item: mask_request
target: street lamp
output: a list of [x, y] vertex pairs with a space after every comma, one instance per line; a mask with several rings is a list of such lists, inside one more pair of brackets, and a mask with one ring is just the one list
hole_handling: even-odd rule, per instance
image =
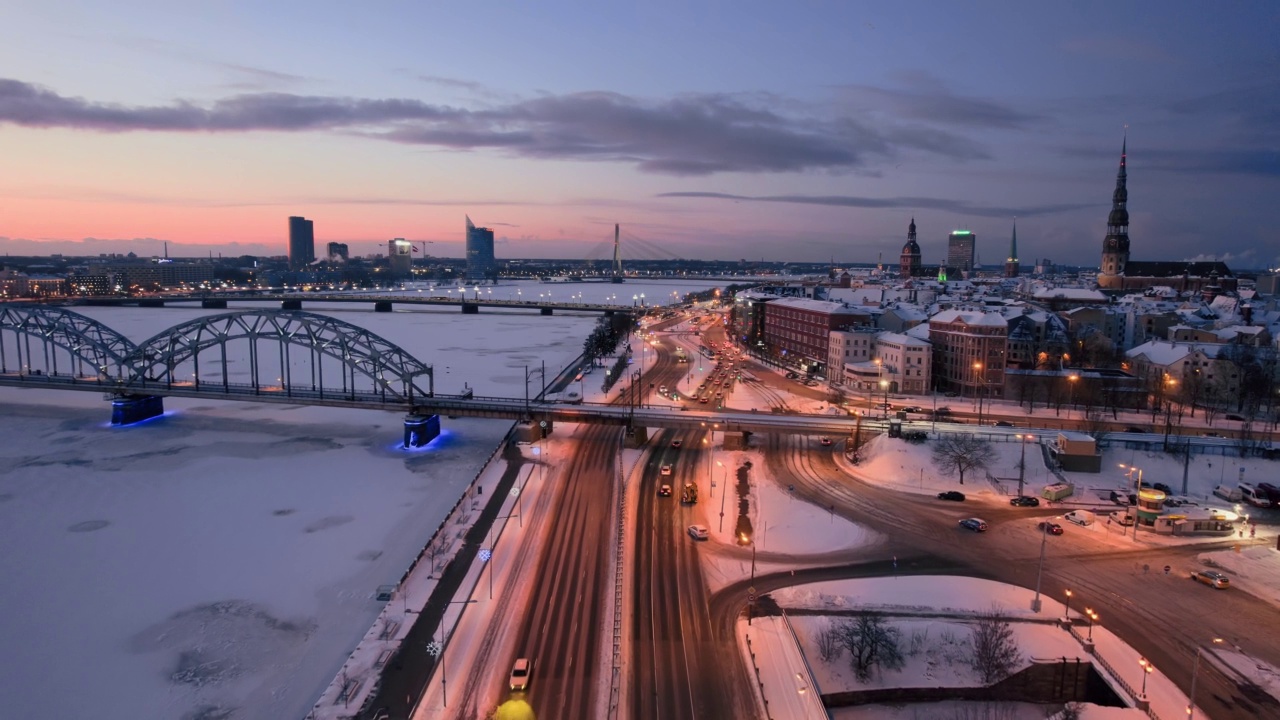
[[[1189, 701], [1186, 711], [1189, 720], [1194, 718], [1194, 714], [1198, 668], [1204, 647], [1197, 643], [1196, 654], [1195, 661], [1193, 665], [1193, 673]], [[1224, 642], [1222, 638], [1212, 638], [1212, 644], [1221, 644]]]
[[1097, 612], [1093, 611], [1091, 608], [1085, 607], [1085, 615], [1090, 619], [1088, 636], [1087, 640], [1089, 644], [1093, 644], [1092, 635], [1093, 625], [1098, 621], [1099, 616]]
[[[482, 549], [478, 555], [480, 559], [488, 565], [493, 558], [493, 550], [494, 546], [492, 536], [493, 528], [491, 523], [487, 535], [487, 547]], [[493, 576], [495, 571], [491, 565], [488, 567], [489, 583], [489, 599], [493, 600]], [[519, 513], [492, 518], [494, 522], [501, 520], [507, 520], [513, 518], [519, 518]]]
[[1027, 441], [1036, 439], [1036, 436], [1029, 434], [1017, 434], [1015, 437], [1019, 439], [1021, 447], [1021, 454], [1019, 466], [1019, 483], [1018, 496], [1022, 496], [1024, 491], [1025, 473], [1025, 450]]
[[[1134, 471], [1138, 472], [1135, 481], [1135, 492], [1134, 496], [1135, 500], [1139, 499], [1138, 493], [1141, 491], [1143, 470], [1134, 466], [1130, 466], [1122, 463], [1118, 465], [1122, 468], [1128, 468], [1126, 473], [1132, 480]], [[1134, 508], [1134, 530], [1133, 537], [1135, 543], [1137, 540], [1138, 518], [1137, 506], [1135, 503]]]
[[1042, 534], [1042, 542], [1041, 546], [1035, 594], [1031, 606], [1031, 611], [1037, 613], [1041, 610], [1040, 592], [1043, 570], [1043, 566], [1049, 532], [1049, 523], [1046, 521], [1041, 524]]
[[[427, 644], [427, 652], [439, 662], [442, 675], [442, 698], [444, 707], [447, 707], [447, 675], [446, 666], [444, 660], [444, 653], [447, 643], [448, 638], [443, 635], [443, 619], [441, 624], [437, 626], [437, 630], [441, 632], [441, 639], [433, 641]], [[470, 598], [469, 600], [454, 600], [446, 601], [446, 605], [459, 604], [471, 604], [479, 601]]]
[[1079, 376], [1075, 374], [1068, 375], [1070, 389], [1069, 398], [1069, 405], [1070, 405], [1068, 418], [1070, 416], [1070, 411], [1074, 409], [1074, 389]]
[[884, 410], [884, 419], [888, 420], [888, 408], [889, 404], [887, 399], [889, 384], [888, 380], [880, 380], [880, 385], [884, 393], [884, 400], [882, 406]]
[[1142, 689], [1140, 695], [1145, 701], [1146, 697], [1146, 688], [1147, 676], [1151, 674], [1154, 670], [1154, 667], [1152, 663], [1144, 657], [1141, 657], [1138, 662], [1143, 671], [1143, 678]]
[[1073, 593], [1072, 589], [1066, 589], [1065, 592], [1066, 599], [1065, 608], [1065, 616], [1068, 622], [1070, 621], [1070, 604]]

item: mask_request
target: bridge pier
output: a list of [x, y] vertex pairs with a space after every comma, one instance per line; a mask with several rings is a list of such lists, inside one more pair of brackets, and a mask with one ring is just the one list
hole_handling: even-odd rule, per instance
[[281, 301], [281, 310], [302, 310], [302, 301], [299, 299], [287, 299]]
[[431, 415], [427, 416], [411, 414], [404, 419], [404, 448], [420, 448], [427, 445], [440, 435], [440, 419], [438, 415]]
[[541, 307], [540, 310], [540, 314], [544, 316], [549, 316], [553, 315], [553, 308], [549, 307]]
[[161, 308], [165, 307], [165, 302], [163, 299], [155, 298], [144, 298], [138, 300], [138, 306], [144, 308]]
[[387, 313], [392, 312], [392, 302], [388, 301], [377, 301], [374, 305], [374, 312]]
[[164, 411], [162, 396], [150, 395], [146, 396], [116, 396], [112, 402], [112, 425], [129, 425], [163, 415]]
[[474, 303], [468, 303], [464, 301], [461, 306], [461, 310], [463, 314], [479, 314], [479, 305]]
[[616, 311], [612, 310], [605, 310], [604, 312], [604, 316], [607, 317], [613, 317]]
[[641, 426], [634, 426], [627, 428], [624, 434], [624, 447], [635, 449], [643, 447], [648, 442], [648, 432], [647, 427]]
[[204, 309], [225, 309], [228, 307], [226, 299], [203, 299], [200, 306]]
[[738, 432], [726, 432], [723, 433], [723, 442], [722, 449], [727, 450], [743, 450], [748, 449], [749, 443], [749, 439], [752, 433], [748, 431]]

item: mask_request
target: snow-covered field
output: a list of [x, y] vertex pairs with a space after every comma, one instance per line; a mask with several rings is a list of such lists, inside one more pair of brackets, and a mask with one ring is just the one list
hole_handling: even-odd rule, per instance
[[[500, 441], [509, 422], [445, 419], [443, 436], [423, 452], [401, 450], [401, 417], [395, 413], [168, 399], [165, 416], [127, 429], [109, 427], [109, 405], [97, 394], [0, 389], [0, 543], [9, 550], [1, 555], [0, 658], [7, 670], [0, 684], [0, 704], [6, 717], [112, 718], [301, 718], [383, 608], [370, 598], [378, 585], [396, 582]], [[305, 307], [369, 329], [437, 367], [436, 390], [455, 393], [467, 384], [479, 394], [518, 396], [524, 393], [524, 367], [546, 362], [548, 375], [576, 356], [595, 316], [488, 313], [472, 316], [435, 309], [376, 314], [368, 306]], [[83, 308], [83, 312], [137, 341], [207, 311], [192, 309]]]
[[[1018, 467], [1023, 451], [1017, 442], [992, 442], [995, 459], [985, 472], [981, 470], [967, 472], [962, 486], [957, 476], [943, 474], [932, 459], [934, 441], [916, 444], [879, 434], [864, 445], [861, 451], [861, 460], [854, 469], [859, 478], [868, 482], [906, 492], [932, 494], [948, 490], [957, 490], [976, 497], [997, 495], [993, 486], [986, 478], [987, 472], [1002, 482], [1009, 494], [1017, 494]], [[1027, 443], [1026, 449], [1025, 494], [1038, 494], [1040, 489], [1057, 480], [1045, 466], [1041, 449], [1033, 443]]]

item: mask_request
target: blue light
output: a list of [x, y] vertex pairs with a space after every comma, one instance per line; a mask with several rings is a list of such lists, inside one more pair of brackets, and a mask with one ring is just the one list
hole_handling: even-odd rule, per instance
[[446, 449], [461, 444], [456, 438], [456, 433], [446, 428], [441, 428], [440, 433], [437, 437], [427, 444], [418, 448], [406, 447], [402, 441], [398, 442], [389, 448], [394, 451], [410, 453], [415, 454], [433, 452]]

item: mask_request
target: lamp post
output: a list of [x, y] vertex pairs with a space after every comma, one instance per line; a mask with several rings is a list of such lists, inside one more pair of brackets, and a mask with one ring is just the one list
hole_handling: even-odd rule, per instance
[[1142, 689], [1140, 695], [1145, 701], [1146, 697], [1146, 687], [1147, 677], [1154, 671], [1154, 667], [1152, 663], [1144, 657], [1140, 657], [1139, 664], [1143, 672], [1143, 678]]
[[1066, 589], [1065, 592], [1066, 599], [1065, 608], [1065, 616], [1068, 622], [1070, 622], [1070, 605], [1073, 592], [1071, 589]]
[[[491, 523], [487, 535], [487, 548], [483, 548], [478, 556], [488, 565], [493, 560], [493, 550], [494, 546], [492, 536], [493, 527]], [[493, 600], [493, 576], [495, 571], [492, 566], [489, 566], [489, 599]], [[493, 518], [495, 522], [499, 520], [507, 520], [513, 518], [519, 518], [519, 513], [505, 515]]]
[[1069, 412], [1068, 417], [1070, 417], [1070, 413], [1074, 408], [1074, 389], [1079, 376], [1075, 374], [1070, 374], [1068, 378], [1070, 390], [1069, 395]]
[[1041, 605], [1040, 594], [1044, 560], [1046, 550], [1049, 525], [1047, 521], [1041, 525], [1042, 533], [1042, 539], [1036, 585], [1035, 595], [1031, 604], [1031, 611], [1037, 613], [1041, 610]]
[[1085, 609], [1085, 615], [1090, 619], [1088, 636], [1087, 640], [1090, 645], [1093, 643], [1092, 636], [1093, 625], [1098, 621], [1099, 616], [1098, 613], [1087, 607]]
[[[427, 644], [427, 652], [439, 662], [442, 675], [442, 698], [444, 707], [447, 707], [447, 675], [446, 666], [444, 660], [444, 653], [448, 638], [443, 636], [443, 620], [441, 624], [437, 626], [437, 630], [441, 632], [441, 639]], [[469, 600], [455, 600], [447, 601], [446, 605], [459, 604], [471, 604], [479, 601], [470, 598]]]
[[[1189, 720], [1193, 720], [1194, 716], [1196, 689], [1199, 663], [1204, 648], [1197, 643], [1196, 654], [1195, 660], [1193, 666], [1193, 672], [1188, 706], [1186, 712]], [[1223, 638], [1212, 638], [1212, 644], [1223, 644]]]
[[[1126, 474], [1135, 481], [1135, 500], [1139, 499], [1138, 494], [1141, 490], [1143, 470], [1135, 466], [1130, 466], [1122, 463], [1118, 466], [1128, 469]], [[1137, 541], [1138, 520], [1137, 505], [1134, 505], [1134, 524], [1133, 541]], [[1136, 470], [1137, 478], [1133, 478], [1133, 474]]]
[[886, 380], [880, 379], [880, 385], [883, 390], [883, 402], [882, 406], [884, 411], [884, 419], [888, 421], [888, 408], [889, 404], [887, 398], [888, 394], [889, 382]]
[[1028, 440], [1033, 439], [1035, 436], [1028, 434], [1017, 434], [1016, 437], [1020, 440], [1021, 450], [1019, 468], [1019, 479], [1018, 496], [1021, 497], [1024, 491], [1025, 473], [1025, 449]]
[[532, 372], [526, 364], [525, 367], [525, 413], [526, 419], [530, 418], [531, 414], [530, 406], [529, 381], [533, 374], [540, 373], [545, 385], [545, 362], [541, 369], [535, 368]]

